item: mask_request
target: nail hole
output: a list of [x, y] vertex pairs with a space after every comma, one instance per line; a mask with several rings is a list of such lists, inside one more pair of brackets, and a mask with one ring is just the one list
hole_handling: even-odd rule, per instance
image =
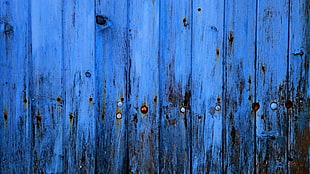
[[62, 103], [61, 98], [59, 97], [56, 99], [58, 103]]
[[200, 12], [202, 9], [200, 8], [196, 9]]
[[158, 102], [157, 101], [157, 96], [155, 96], [154, 99], [154, 103]]
[[220, 55], [220, 51], [218, 47], [216, 50], [216, 56], [219, 56]]
[[41, 116], [39, 112], [38, 113], [36, 116], [37, 121], [40, 122], [41, 122]]
[[142, 114], [147, 114], [148, 112], [148, 107], [144, 105], [144, 106], [141, 107], [140, 110]]
[[198, 115], [198, 118], [199, 120], [203, 118], [202, 117], [201, 115]]
[[90, 103], [93, 101], [93, 98], [91, 97], [88, 99]]
[[96, 18], [96, 23], [99, 25], [106, 25], [107, 23], [107, 17], [101, 15], [97, 15]]
[[87, 71], [86, 73], [85, 71], [85, 75], [87, 78], [91, 77], [91, 73]]
[[24, 104], [28, 104], [28, 100], [26, 99], [24, 99], [23, 102]]
[[291, 100], [287, 100], [285, 103], [285, 107], [288, 109], [292, 108], [293, 106], [293, 102]]
[[124, 99], [122, 96], [120, 99], [123, 103]]
[[252, 109], [255, 111], [257, 111], [260, 107], [259, 103], [253, 103], [252, 105]]

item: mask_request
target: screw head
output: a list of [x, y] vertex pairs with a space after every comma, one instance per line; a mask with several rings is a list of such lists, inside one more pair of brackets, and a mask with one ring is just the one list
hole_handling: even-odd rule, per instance
[[116, 116], [117, 119], [121, 119], [122, 118], [122, 114], [121, 113], [117, 113]]
[[270, 105], [270, 107], [273, 111], [274, 110], [278, 108], [278, 104], [276, 102], [272, 102]]
[[186, 111], [186, 109], [183, 105], [180, 109], [180, 110], [181, 113], [185, 113]]
[[222, 110], [221, 109], [221, 107], [222, 106], [219, 105], [215, 106], [215, 110], [218, 111]]

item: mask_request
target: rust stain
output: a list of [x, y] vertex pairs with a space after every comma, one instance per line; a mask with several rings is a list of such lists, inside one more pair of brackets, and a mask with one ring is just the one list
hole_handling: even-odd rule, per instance
[[36, 115], [37, 123], [40, 123], [42, 118], [39, 110], [38, 113]]
[[307, 173], [309, 169], [308, 153], [310, 145], [310, 130], [308, 126], [306, 125], [303, 129], [299, 130], [298, 131], [296, 135], [296, 145], [294, 151], [298, 153], [298, 155], [291, 159], [289, 164], [293, 173]]
[[187, 27], [185, 26], [189, 25], [187, 22], [187, 20], [185, 16], [182, 21], [184, 26]]
[[4, 117], [5, 122], [8, 118], [8, 112], [6, 108], [4, 108], [3, 117], [4, 115]]
[[220, 57], [220, 49], [218, 48], [216, 48], [216, 57], [218, 61]]
[[73, 113], [69, 113], [70, 122], [71, 120], [72, 122], [74, 118], [74, 114]]

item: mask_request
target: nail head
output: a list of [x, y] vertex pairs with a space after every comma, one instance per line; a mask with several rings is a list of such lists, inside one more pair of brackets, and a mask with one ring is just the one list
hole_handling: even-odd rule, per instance
[[186, 110], [184, 106], [183, 105], [180, 109], [181, 113], [185, 113]]
[[117, 113], [116, 116], [117, 119], [121, 119], [122, 118], [122, 114], [121, 113]]
[[219, 105], [215, 106], [215, 110], [218, 111], [222, 110], [221, 109], [221, 107], [222, 106]]
[[272, 102], [270, 105], [270, 107], [273, 111], [274, 110], [278, 108], [278, 104], [276, 102]]

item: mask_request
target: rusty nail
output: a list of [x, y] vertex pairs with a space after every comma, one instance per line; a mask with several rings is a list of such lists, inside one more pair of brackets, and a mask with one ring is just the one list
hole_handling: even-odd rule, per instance
[[122, 114], [121, 113], [117, 113], [116, 116], [117, 119], [121, 119], [122, 118]]
[[216, 105], [215, 108], [216, 111], [220, 111], [221, 110], [221, 106], [220, 105]]
[[293, 107], [293, 102], [291, 100], [287, 100], [285, 103], [286, 108], [289, 109]]
[[148, 110], [148, 107], [144, 105], [140, 108], [141, 113], [143, 114], [147, 114]]
[[181, 114], [182, 113], [185, 113], [186, 109], [183, 105], [180, 109]]
[[122, 107], [123, 105], [123, 103], [122, 102], [118, 102], [117, 105], [118, 107]]
[[274, 110], [278, 108], [278, 104], [276, 102], [272, 102], [270, 105], [270, 107], [273, 111]]
[[255, 111], [257, 111], [260, 107], [259, 103], [255, 102], [257, 103], [253, 103], [252, 105], [252, 109]]

